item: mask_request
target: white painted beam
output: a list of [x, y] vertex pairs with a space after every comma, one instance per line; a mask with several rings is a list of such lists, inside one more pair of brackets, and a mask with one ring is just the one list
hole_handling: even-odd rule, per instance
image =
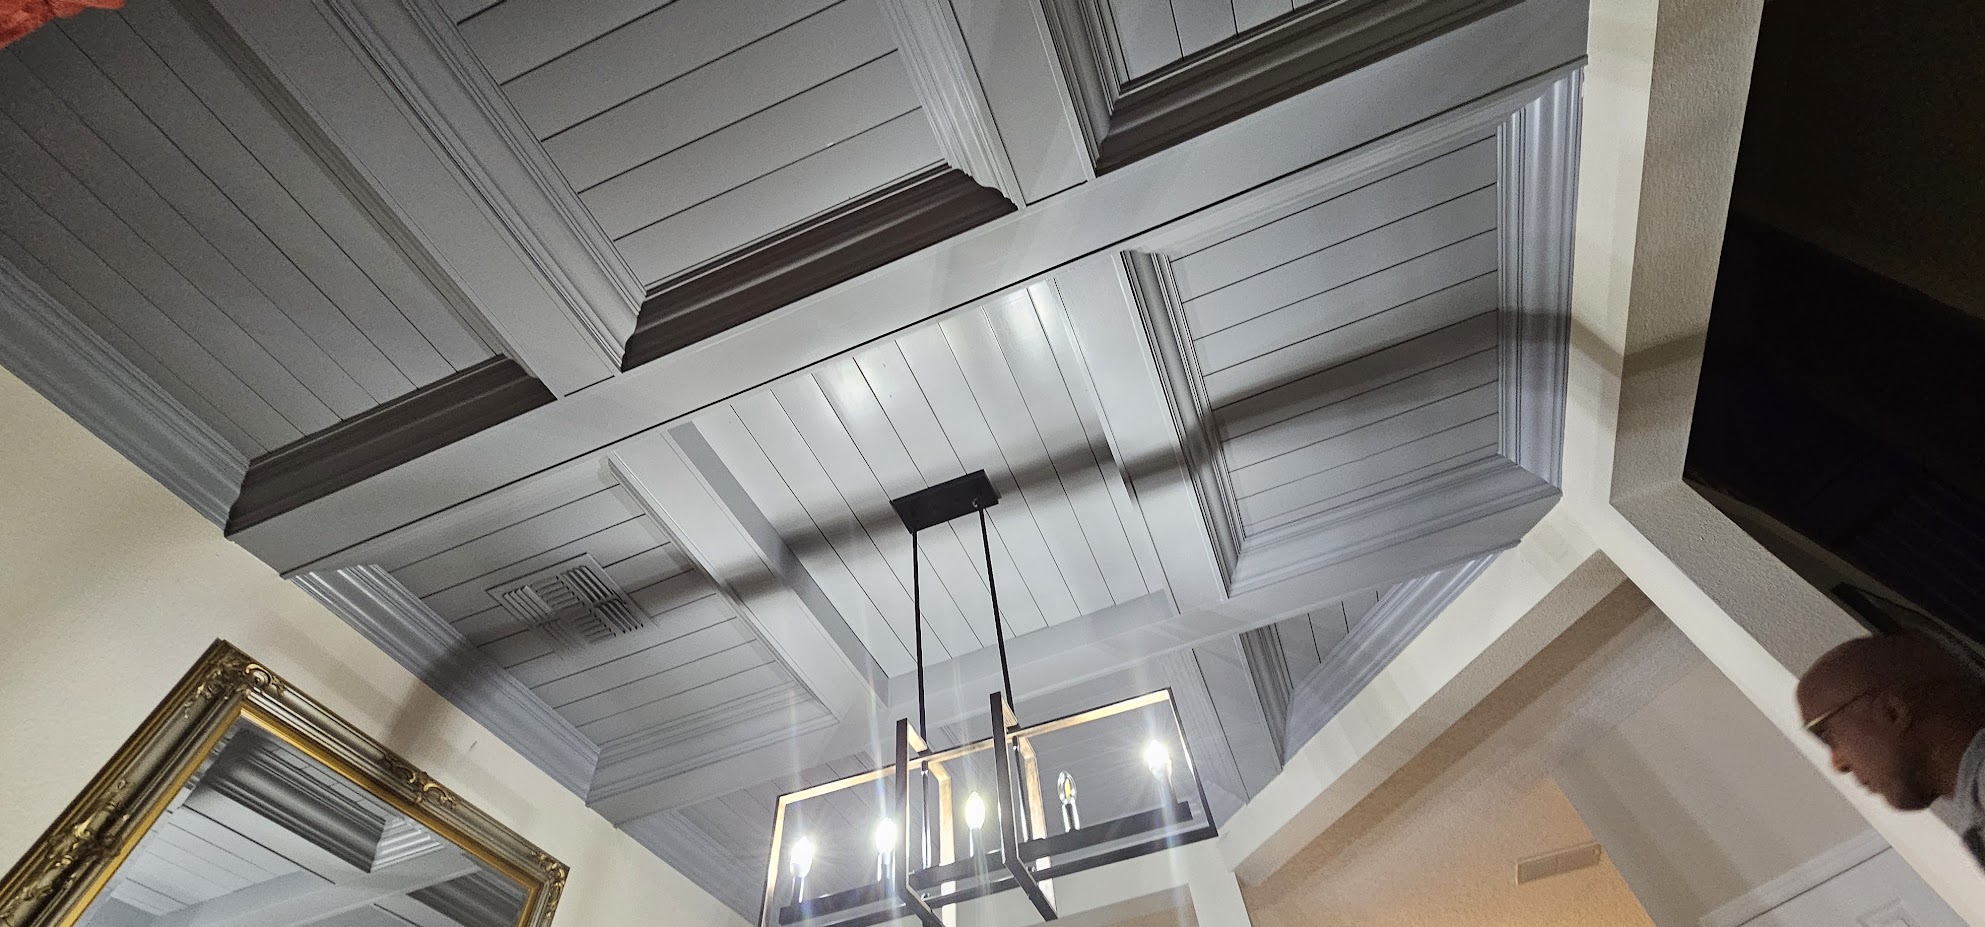
[[1157, 550], [1175, 606], [1181, 610], [1211, 606], [1225, 598], [1227, 582], [1216, 547], [1212, 514], [1203, 507], [1194, 473], [1195, 467], [1211, 467], [1214, 461], [1189, 459], [1185, 446], [1196, 437], [1190, 429], [1211, 425], [1185, 421], [1174, 413], [1173, 382], [1158, 366], [1161, 353], [1151, 340], [1159, 334], [1146, 323], [1151, 307], [1140, 307], [1127, 275], [1131, 271], [1121, 256], [1110, 253], [1082, 261], [1058, 273], [1055, 280], [1084, 361], [1090, 370], [1110, 447], [1136, 497]]
[[627, 442], [607, 456], [607, 465], [704, 570], [815, 697], [837, 717], [866, 714], [880, 698], [885, 676], [856, 640], [846, 622], [691, 425], [668, 432], [658, 431]]

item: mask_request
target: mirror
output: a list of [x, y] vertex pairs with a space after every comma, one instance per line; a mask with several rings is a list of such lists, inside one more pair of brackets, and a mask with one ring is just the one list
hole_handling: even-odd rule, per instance
[[549, 923], [567, 869], [225, 643], [218, 642], [40, 842], [0, 883], [0, 925], [86, 927], [538, 927]]

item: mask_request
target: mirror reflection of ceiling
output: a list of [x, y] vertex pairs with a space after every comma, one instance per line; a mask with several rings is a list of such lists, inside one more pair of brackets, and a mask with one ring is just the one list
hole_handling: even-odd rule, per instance
[[[747, 918], [758, 910], [778, 794], [872, 769], [918, 701], [913, 588], [922, 585], [931, 743], [941, 747], [986, 737], [985, 694], [1000, 685], [995, 636], [1004, 636], [1023, 724], [1170, 687], [1213, 819], [1223, 822], [1558, 496], [1584, 6], [1573, 0], [1383, 0], [1358, 7], [1364, 29], [1336, 29], [1329, 4], [1284, 0], [330, 0], [296, 9], [248, 0], [156, 0], [51, 23], [0, 54], [0, 361], [638, 841]], [[113, 899], [149, 924], [276, 880], [334, 882], [372, 875], [393, 816], [304, 773], [270, 779], [233, 746], [157, 840], [186, 842], [265, 786], [318, 796], [285, 845], [255, 843], [253, 873], [186, 873], [143, 860]], [[930, 529], [913, 545], [888, 500], [981, 469], [1001, 494], [983, 541], [971, 519]], [[428, 923], [479, 924], [473, 898], [444, 902], [425, 886]]]
[[524, 888], [351, 781], [249, 721], [236, 721], [208, 762], [182, 788], [84, 914], [78, 927], [513, 927], [527, 899]]

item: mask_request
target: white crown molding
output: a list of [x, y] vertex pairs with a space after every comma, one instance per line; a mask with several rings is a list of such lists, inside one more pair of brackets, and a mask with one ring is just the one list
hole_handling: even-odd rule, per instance
[[1567, 83], [1582, 82], [1583, 58], [1551, 68], [1531, 78], [1483, 94], [1446, 111], [1192, 213], [1130, 242], [1135, 249], [1161, 254], [1183, 254], [1298, 211], [1411, 166], [1493, 136], [1504, 129], [1514, 115], [1542, 98], [1560, 93]]
[[1869, 829], [1820, 853], [1782, 874], [1736, 897], [1704, 915], [1700, 921], [1701, 927], [1739, 927], [1844, 873], [1889, 849], [1889, 844], [1877, 831]]
[[1552, 84], [1543, 94], [1512, 114], [1498, 131], [1498, 173], [1501, 306], [1499, 348], [1500, 453], [1555, 486], [1560, 482], [1567, 383], [1582, 72], [1575, 72]]
[[400, 103], [532, 266], [571, 317], [581, 325], [607, 359], [616, 366], [639, 312], [644, 290], [615, 247], [560, 174], [445, 13], [431, 0], [314, 0], [320, 8], [370, 60], [394, 90]]
[[215, 525], [224, 524], [248, 466], [249, 459], [93, 331], [10, 262], [0, 258], [0, 363]]
[[1212, 542], [1223, 585], [1232, 593], [1236, 568], [1242, 554], [1244, 540], [1224, 444], [1219, 438], [1201, 368], [1189, 334], [1182, 304], [1169, 262], [1159, 255], [1142, 252], [1122, 252], [1118, 257], [1126, 280], [1169, 406], [1175, 438], [1198, 496], [1201, 518]]
[[998, 190], [1018, 206], [1027, 202], [969, 55], [962, 30], [950, 0], [880, 0], [915, 91], [947, 162], [984, 185]]
[[588, 792], [599, 758], [599, 747], [510, 673], [489, 658], [385, 571], [372, 565], [299, 575], [291, 580], [441, 695], [582, 799]]
[[[1259, 536], [1236, 572], [1236, 595], [1297, 578], [1330, 565], [1356, 560], [1417, 539], [1502, 514], [1530, 508], [1538, 519], [1559, 498], [1558, 490], [1516, 465], [1493, 456], [1413, 481]], [[1497, 548], [1515, 542], [1514, 537], [1496, 543]]]
[[1039, 0], [1059, 72], [1059, 81], [1064, 87], [1073, 120], [1088, 156], [1086, 169], [1093, 177], [1095, 160], [1110, 124], [1110, 117], [1128, 74], [1115, 38], [1116, 29], [1108, 3], [1097, 0]]
[[727, 848], [678, 810], [668, 810], [627, 822], [620, 826], [632, 838], [750, 923], [758, 924], [765, 878], [753, 869], [752, 861], [739, 859]]
[[1382, 597], [1376, 608], [1291, 691], [1282, 749], [1285, 756], [1295, 754], [1345, 706], [1494, 560], [1496, 554], [1487, 554], [1395, 586]]

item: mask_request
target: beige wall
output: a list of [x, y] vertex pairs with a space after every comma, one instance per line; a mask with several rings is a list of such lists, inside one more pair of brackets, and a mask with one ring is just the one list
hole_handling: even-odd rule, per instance
[[1536, 778], [1522, 788], [1458, 802], [1437, 802], [1382, 825], [1380, 830], [1317, 869], [1308, 871], [1301, 858], [1276, 877], [1300, 881], [1302, 886], [1286, 892], [1249, 892], [1249, 906], [1255, 927], [1649, 927], [1649, 921], [1610, 858], [1596, 866], [1521, 885], [1514, 884], [1513, 873], [1517, 859], [1581, 845], [1594, 839], [1555, 782]]
[[227, 638], [573, 868], [557, 923], [563, 925], [742, 924], [741, 920], [583, 805], [581, 801], [438, 696], [299, 590], [234, 545], [177, 499], [13, 377], [0, 370], [0, 589], [0, 703], [0, 777], [9, 792], [0, 806], [0, 854], [10, 866], [94, 774], [214, 638]]
[[1706, 661], [1561, 767], [1557, 777], [1586, 822], [1606, 846], [1654, 921], [1662, 927], [1693, 927], [1704, 914], [1869, 829], [1867, 824], [1722, 674]]

